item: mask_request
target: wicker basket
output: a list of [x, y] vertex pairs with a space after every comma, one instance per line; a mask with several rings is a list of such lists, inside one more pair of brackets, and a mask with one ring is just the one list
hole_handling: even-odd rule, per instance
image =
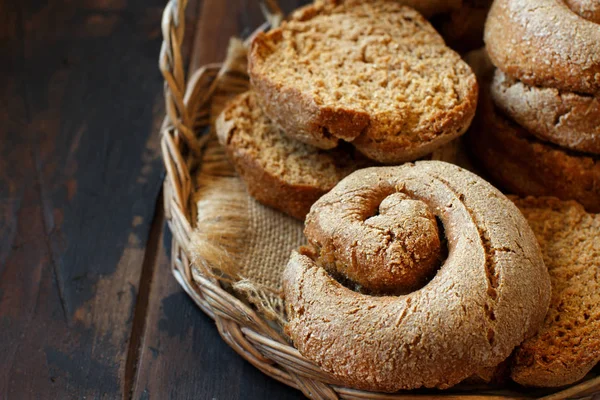
[[[176, 279], [202, 310], [214, 320], [224, 341], [259, 370], [285, 384], [300, 390], [311, 399], [387, 399], [438, 398], [534, 398], [543, 395], [548, 399], [584, 398], [600, 392], [600, 377], [593, 377], [572, 387], [554, 393], [547, 391], [464, 391], [459, 390], [441, 391], [407, 391], [395, 394], [381, 394], [362, 391], [335, 385], [330, 376], [304, 357], [249, 305], [224, 289], [224, 284], [209, 274], [204, 275], [191, 265], [192, 232], [197, 211], [192, 200], [193, 193], [192, 172], [198, 167], [200, 152], [208, 136], [199, 134], [209, 125], [211, 100], [216, 84], [221, 77], [221, 64], [207, 65], [196, 71], [186, 80], [181, 53], [181, 47], [184, 34], [184, 12], [187, 0], [170, 0], [163, 14], [162, 29], [164, 40], [160, 56], [160, 67], [165, 79], [166, 118], [162, 130], [161, 148], [167, 173], [164, 183], [164, 202], [166, 219], [173, 234], [172, 253], [172, 269]], [[261, 29], [278, 24], [282, 15], [273, 0], [259, 2], [268, 21]]]

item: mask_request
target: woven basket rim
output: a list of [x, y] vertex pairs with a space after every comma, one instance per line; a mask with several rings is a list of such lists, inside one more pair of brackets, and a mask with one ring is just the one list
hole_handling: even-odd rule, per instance
[[[191, 237], [194, 224], [194, 214], [192, 169], [199, 164], [202, 151], [210, 135], [198, 138], [194, 126], [194, 110], [210, 108], [211, 95], [222, 67], [221, 63], [208, 64], [193, 72], [186, 81], [181, 53], [184, 29], [184, 13], [188, 0], [170, 0], [165, 8], [162, 21], [163, 42], [159, 65], [165, 79], [166, 116], [161, 131], [161, 152], [166, 171], [163, 187], [165, 216], [172, 234], [171, 265], [173, 274], [178, 282], [199, 307], [214, 321], [223, 340], [239, 354], [262, 372], [289, 386], [302, 391], [307, 397], [317, 399], [369, 399], [460, 398], [498, 399], [517, 398], [532, 398], [531, 395], [517, 392], [505, 394], [487, 394], [470, 391], [406, 391], [395, 394], [374, 393], [335, 385], [325, 372], [304, 357], [282, 337], [248, 305], [231, 294], [212, 276], [203, 275], [199, 268], [194, 268], [191, 259]], [[549, 400], [556, 400], [600, 393], [600, 376], [597, 376], [542, 398]], [[268, 21], [254, 32], [259, 32], [281, 20], [281, 12], [274, 0], [265, 0], [260, 3]]]

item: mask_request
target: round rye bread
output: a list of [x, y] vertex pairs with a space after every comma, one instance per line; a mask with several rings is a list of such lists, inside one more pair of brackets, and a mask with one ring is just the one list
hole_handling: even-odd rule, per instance
[[540, 139], [551, 142], [566, 148], [579, 151], [600, 154], [600, 97], [569, 92], [562, 92], [554, 88], [537, 87], [527, 85], [508, 76], [498, 69], [496, 69], [491, 88], [491, 94], [495, 104], [509, 117]]
[[[484, 39], [486, 48], [493, 63], [506, 74], [532, 86], [552, 87], [565, 92], [571, 92], [600, 95], [600, 24], [584, 18], [571, 10], [565, 2], [560, 0], [495, 0], [491, 8], [485, 25]], [[569, 2], [582, 4], [588, 2], [581, 0]]]
[[488, 90], [482, 90], [478, 112], [467, 138], [473, 154], [495, 184], [511, 193], [523, 196], [554, 196], [564, 200], [576, 200], [591, 212], [600, 212], [600, 156], [575, 152], [538, 140], [524, 128], [503, 115], [501, 111], [494, 104]]

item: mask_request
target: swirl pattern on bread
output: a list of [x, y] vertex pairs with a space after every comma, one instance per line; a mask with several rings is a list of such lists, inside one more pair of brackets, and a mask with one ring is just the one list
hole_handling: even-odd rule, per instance
[[[367, 168], [351, 174], [313, 205], [309, 214], [305, 232], [313, 247], [293, 254], [284, 272], [284, 289], [288, 319], [286, 331], [300, 352], [347, 385], [362, 389], [392, 392], [397, 390], [424, 387], [447, 388], [485, 368], [493, 367], [508, 357], [514, 348], [537, 330], [544, 318], [550, 298], [550, 281], [537, 243], [527, 223], [514, 204], [484, 180], [458, 166], [436, 161], [422, 161], [398, 167]], [[333, 276], [357, 282], [362, 288], [371, 285], [373, 269], [392, 265], [381, 278], [387, 287], [390, 279], [402, 286], [406, 273], [404, 266], [423, 259], [422, 246], [416, 243], [431, 236], [436, 231], [431, 224], [431, 214], [440, 221], [439, 239], [447, 249], [447, 256], [433, 277], [428, 267], [416, 273], [428, 283], [407, 294], [359, 293], [341, 284]], [[349, 237], [346, 222], [357, 223], [357, 218], [384, 246], [372, 246], [373, 240], [357, 236], [347, 246], [351, 254], [344, 256], [335, 255], [332, 263], [326, 262], [328, 253], [335, 251], [320, 238], [311, 237], [313, 231], [326, 232], [344, 242]], [[416, 223], [406, 223], [407, 210], [413, 210]], [[433, 257], [438, 257], [438, 245], [433, 238], [431, 246]], [[338, 264], [359, 262], [368, 264], [355, 268]], [[404, 264], [402, 260], [411, 255], [415, 258]]]

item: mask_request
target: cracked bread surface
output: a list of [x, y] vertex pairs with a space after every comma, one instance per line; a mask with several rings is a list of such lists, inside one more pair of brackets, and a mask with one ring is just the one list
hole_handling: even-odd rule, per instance
[[544, 260], [549, 272], [552, 285], [552, 295], [549, 309], [543, 325], [535, 336], [525, 341], [518, 349], [513, 360], [511, 374], [513, 379], [520, 384], [538, 386], [560, 386], [573, 383], [583, 378], [600, 360], [600, 214], [588, 214], [581, 205], [573, 201], [566, 202], [553, 198], [529, 198], [521, 199], [512, 199], [528, 221], [541, 247]]
[[225, 148], [228, 156], [245, 183], [249, 193], [261, 203], [282, 211], [298, 219], [303, 220], [311, 205], [345, 176], [358, 168], [372, 164], [350, 148], [324, 151], [294, 140], [286, 136], [268, 120], [259, 106], [255, 94], [251, 91], [239, 95], [229, 102], [216, 121], [216, 130], [219, 141]]
[[549, 88], [530, 86], [508, 76], [500, 70], [496, 69], [491, 88], [492, 97], [495, 103], [505, 114], [538, 138], [568, 148], [579, 151], [600, 154], [600, 98], [594, 96], [560, 91], [553, 88]]
[[[319, 262], [310, 248], [294, 252], [284, 272], [283, 281], [288, 321], [286, 331], [301, 353], [346, 385], [360, 389], [391, 392], [422, 387], [447, 388], [484, 369], [494, 367], [509, 356], [516, 346], [535, 333], [544, 319], [550, 298], [550, 281], [537, 243], [526, 221], [513, 203], [483, 179], [457, 166], [442, 162], [421, 161], [397, 167], [378, 167], [362, 169], [348, 176], [313, 206], [307, 220], [311, 225], [318, 224], [345, 242], [342, 236], [358, 212], [366, 227], [373, 225], [374, 231], [393, 231], [389, 225], [397, 216], [375, 208], [376, 203], [385, 201], [378, 193], [388, 193], [394, 203], [407, 201], [421, 203], [440, 220], [447, 243], [448, 255], [435, 275], [425, 286], [404, 295], [370, 295], [353, 291], [333, 278]], [[386, 253], [378, 250], [380, 246], [356, 236], [356, 247], [356, 252], [366, 255], [368, 263], [377, 264]], [[419, 246], [400, 250], [422, 254]], [[355, 209], [364, 200], [366, 211], [360, 212]], [[417, 209], [415, 218], [430, 218]], [[390, 234], [380, 236], [381, 241], [388, 243]], [[310, 229], [307, 223], [306, 235], [311, 235]], [[329, 251], [325, 245], [320, 251]]]
[[260, 34], [253, 41], [249, 55], [249, 75], [266, 114], [290, 136], [321, 148], [334, 148], [340, 140], [349, 141], [368, 157], [383, 163], [395, 163], [419, 158], [463, 133], [470, 123], [476, 107], [477, 85], [475, 76], [459, 55], [446, 46], [442, 38], [417, 11], [394, 2], [379, 0], [366, 2], [355, 0], [340, 1], [328, 0], [302, 8], [280, 27], [269, 32]]
[[377, 190], [366, 186], [352, 191], [352, 196], [341, 197], [340, 205], [330, 205], [324, 219], [318, 209], [312, 211], [305, 222], [305, 234], [310, 244], [316, 249], [316, 262], [329, 271], [353, 282], [361, 289], [373, 293], [401, 294], [408, 293], [421, 287], [435, 273], [443, 257], [442, 242], [436, 218], [426, 203], [400, 192], [396, 192], [396, 188], [380, 184]]

